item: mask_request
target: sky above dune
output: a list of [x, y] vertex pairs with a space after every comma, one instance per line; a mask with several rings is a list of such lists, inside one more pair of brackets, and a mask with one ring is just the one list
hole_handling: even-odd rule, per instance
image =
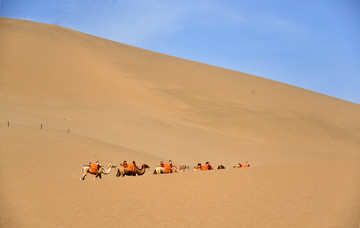
[[48, 0], [1, 0], [0, 17], [24, 19], [42, 23], [55, 24], [104, 38], [162, 53], [256, 75], [311, 90], [360, 104], [360, 0], [307, 0], [299, 1], [277, 0], [195, 0], [71, 0], [54, 1]]

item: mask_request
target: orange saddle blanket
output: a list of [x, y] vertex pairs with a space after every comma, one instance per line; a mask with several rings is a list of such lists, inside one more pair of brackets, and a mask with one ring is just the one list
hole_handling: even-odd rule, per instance
[[135, 164], [131, 163], [129, 164], [128, 165], [127, 170], [133, 172], [135, 169], [134, 165]]
[[164, 164], [164, 170], [165, 168], [164, 172], [166, 173], [170, 173], [171, 171], [171, 165], [169, 164]]
[[97, 173], [98, 169], [98, 165], [96, 164], [91, 164], [90, 168], [90, 172], [93, 173]]
[[208, 170], [208, 166], [206, 165], [202, 165], [201, 168], [201, 170]]

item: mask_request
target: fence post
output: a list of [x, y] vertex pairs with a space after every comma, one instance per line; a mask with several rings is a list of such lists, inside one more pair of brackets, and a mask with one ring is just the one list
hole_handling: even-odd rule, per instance
[[70, 131], [68, 128], [67, 134], [69, 134], [69, 130]]
[[43, 128], [43, 124], [41, 124], [41, 131]]
[[8, 127], [10, 127], [10, 122], [8, 120]]

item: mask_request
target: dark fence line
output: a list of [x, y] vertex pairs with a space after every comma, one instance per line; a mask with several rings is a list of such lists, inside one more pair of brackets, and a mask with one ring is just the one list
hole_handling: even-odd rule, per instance
[[47, 129], [60, 132], [66, 132], [68, 134], [70, 133], [70, 129], [62, 130], [64, 129], [59, 129], [48, 127], [48, 126], [43, 124], [29, 125], [20, 124], [8, 121], [6, 122], [2, 122], [0, 123], [0, 127], [7, 127], [24, 128], [28, 128], [39, 129], [44, 130], [42, 129]]

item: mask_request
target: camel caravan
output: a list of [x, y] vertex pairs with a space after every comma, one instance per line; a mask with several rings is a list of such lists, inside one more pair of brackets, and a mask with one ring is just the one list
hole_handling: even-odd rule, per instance
[[[108, 175], [111, 171], [112, 168], [116, 169], [116, 177], [132, 176], [136, 176], [136, 175], [140, 176], [144, 174], [146, 170], [151, 168], [146, 164], [142, 164], [140, 168], [136, 165], [135, 161], [129, 164], [125, 161], [117, 168], [117, 164], [110, 164], [105, 168], [98, 161], [95, 163], [90, 162], [82, 167], [80, 180], [84, 180], [88, 173], [89, 174], [94, 175], [95, 180], [98, 176], [101, 180], [102, 175]], [[187, 165], [183, 164], [179, 166], [179, 169], [174, 165], [170, 159], [169, 162], [165, 164], [162, 160], [159, 165], [154, 169], [153, 174], [164, 174], [177, 173], [186, 172], [184, 171], [191, 168]], [[208, 161], [203, 165], [200, 163], [197, 164], [192, 171], [200, 171], [215, 170]], [[232, 168], [243, 168], [250, 167], [250, 162], [249, 164], [248, 160], [244, 166], [240, 162]], [[220, 164], [216, 169], [225, 169], [225, 166]]]

